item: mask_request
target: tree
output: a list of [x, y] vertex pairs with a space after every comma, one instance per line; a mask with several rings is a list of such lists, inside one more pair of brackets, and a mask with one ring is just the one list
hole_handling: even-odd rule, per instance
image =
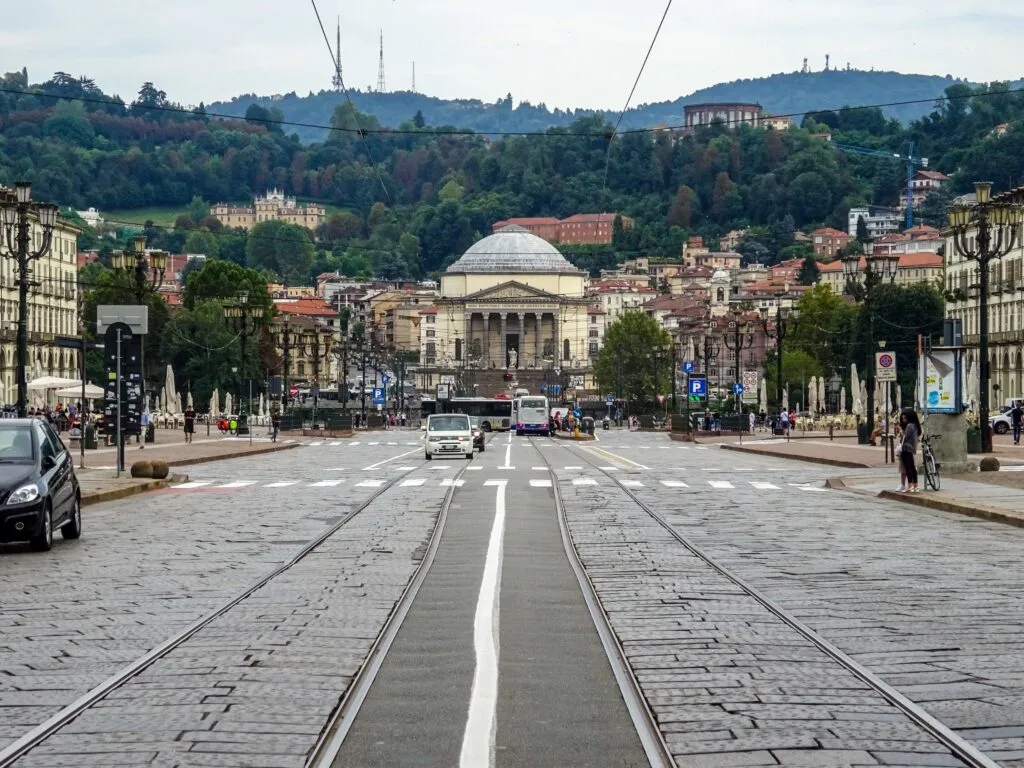
[[422, 129], [426, 126], [426, 121], [423, 115], [421, 110], [417, 110], [417, 111], [413, 119], [413, 123], [417, 129]]
[[201, 254], [206, 256], [211, 259], [217, 259], [220, 253], [220, 245], [218, 237], [209, 231], [196, 229], [189, 232], [184, 244], [184, 252], [190, 254]]
[[202, 302], [222, 302], [234, 300], [240, 291], [248, 291], [248, 303], [252, 306], [263, 306], [269, 314], [272, 305], [265, 278], [259, 271], [242, 267], [234, 263], [220, 260], [211, 260], [203, 263], [201, 267], [189, 269], [182, 294], [182, 301], [186, 309], [192, 309]]
[[289, 284], [302, 284], [310, 278], [309, 272], [314, 260], [315, 248], [306, 230], [299, 226], [278, 220], [259, 222], [249, 233], [246, 248], [247, 263], [249, 267], [265, 269], [276, 275]]
[[797, 305], [797, 316], [787, 332], [784, 344], [784, 361], [790, 350], [801, 349], [816, 360], [820, 368], [826, 371], [833, 371], [848, 367], [850, 360], [850, 346], [854, 336], [859, 309], [854, 305], [850, 305], [840, 296], [835, 294], [827, 284], [820, 283], [804, 293]]
[[866, 243], [871, 239], [865, 219], [863, 215], [859, 215], [857, 219], [856, 228], [856, 241], [862, 244]]
[[[787, 345], [784, 349], [782, 361], [782, 384], [788, 390], [790, 408], [796, 408], [798, 404], [805, 409], [808, 402], [805, 386], [810, 376], [819, 376], [829, 369], [824, 368], [818, 359], [802, 349], [791, 349]], [[766, 390], [772, 397], [777, 391], [777, 358], [773, 355], [765, 363]], [[777, 402], [774, 407], [781, 407]]]
[[808, 255], [804, 260], [798, 275], [798, 283], [802, 285], [810, 286], [815, 284], [818, 280], [820, 276], [820, 271], [816, 261], [812, 255]]
[[[596, 358], [594, 370], [599, 388], [605, 392], [616, 392], [634, 404], [653, 403], [655, 394], [663, 394], [671, 389], [672, 363], [671, 356], [663, 353], [671, 347], [671, 336], [659, 323], [644, 312], [629, 312], [622, 315], [606, 329], [602, 348]], [[660, 348], [664, 350], [660, 360], [650, 352]]]
[[693, 189], [685, 185], [679, 186], [671, 204], [665, 220], [667, 225], [689, 228], [695, 215], [699, 210], [699, 201]]
[[188, 215], [194, 223], [198, 224], [211, 214], [211, 205], [200, 196], [193, 196], [187, 210]]

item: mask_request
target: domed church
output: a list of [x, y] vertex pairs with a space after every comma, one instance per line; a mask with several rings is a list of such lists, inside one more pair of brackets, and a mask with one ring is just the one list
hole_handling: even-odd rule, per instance
[[440, 375], [448, 371], [466, 372], [462, 379], [475, 381], [478, 396], [494, 396], [495, 384], [505, 377], [471, 375], [473, 371], [513, 372], [520, 384], [538, 393], [540, 383], [561, 381], [563, 387], [582, 388], [588, 367], [586, 273], [570, 264], [552, 244], [519, 226], [509, 225], [474, 244], [442, 274], [436, 317], [436, 360]]

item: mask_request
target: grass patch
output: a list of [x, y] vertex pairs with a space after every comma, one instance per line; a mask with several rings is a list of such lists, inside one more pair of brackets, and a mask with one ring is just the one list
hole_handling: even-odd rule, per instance
[[120, 223], [144, 225], [147, 220], [152, 220], [157, 226], [173, 226], [177, 217], [182, 214], [187, 212], [185, 207], [147, 207], [136, 209], [101, 211], [101, 215], [105, 221], [114, 225]]

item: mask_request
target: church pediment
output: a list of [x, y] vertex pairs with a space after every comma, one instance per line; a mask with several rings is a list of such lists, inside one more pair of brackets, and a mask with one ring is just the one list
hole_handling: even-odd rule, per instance
[[516, 281], [510, 281], [476, 292], [465, 297], [465, 302], [481, 302], [511, 300], [538, 299], [546, 301], [559, 301], [560, 297], [554, 294], [522, 284]]

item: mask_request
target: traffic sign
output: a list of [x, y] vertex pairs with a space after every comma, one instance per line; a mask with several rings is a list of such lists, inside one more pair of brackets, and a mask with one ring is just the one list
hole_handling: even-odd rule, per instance
[[609, 394], [605, 396], [605, 400], [606, 404], [611, 405], [614, 401], [614, 396]]
[[372, 403], [376, 405], [383, 405], [385, 401], [385, 392], [384, 388], [373, 388], [372, 397]]
[[690, 374], [694, 372], [694, 365], [693, 361], [683, 361], [681, 364], [681, 368], [683, 373]]
[[707, 379], [702, 376], [694, 376], [689, 379], [689, 394], [691, 399], [701, 399], [707, 397]]
[[737, 396], [742, 395], [744, 391], [744, 387], [742, 383], [736, 382], [733, 387], [733, 394]]
[[893, 382], [897, 381], [897, 372], [895, 352], [880, 352], [876, 354], [876, 380], [880, 382]]
[[294, 397], [298, 397], [299, 393], [299, 387], [295, 385], [291, 385], [289, 388], [289, 395], [294, 398]]
[[388, 376], [389, 375], [384, 374], [381, 376], [381, 380], [384, 386], [388, 386], [386, 385], [389, 384], [390, 380]]
[[743, 387], [743, 401], [747, 403], [755, 403], [757, 400], [760, 381], [760, 372], [755, 370], [743, 371], [742, 379]]

